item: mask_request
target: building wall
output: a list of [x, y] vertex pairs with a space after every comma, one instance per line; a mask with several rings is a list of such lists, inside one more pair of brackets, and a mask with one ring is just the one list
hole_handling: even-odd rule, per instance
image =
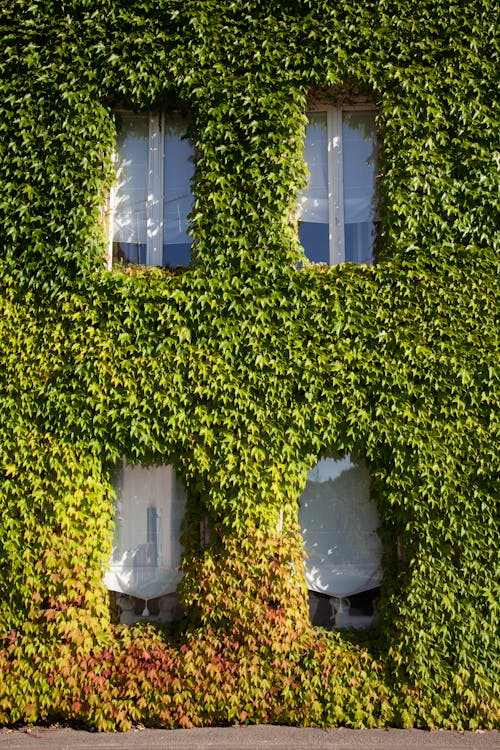
[[[124, 728], [136, 721], [172, 727], [238, 721], [365, 726], [489, 727], [498, 723], [497, 522], [494, 470], [497, 463], [497, 170], [492, 156], [496, 122], [495, 3], [421, 2], [229, 2], [15, 2], [2, 10], [1, 99], [1, 361], [0, 446], [2, 462], [0, 557], [1, 721], [35, 720], [47, 716], [81, 719], [101, 729]], [[368, 640], [314, 629], [309, 620], [297, 502], [309, 469], [322, 456], [355, 450], [368, 461], [386, 549], [378, 631]], [[191, 227], [196, 263], [177, 272], [135, 268], [107, 270], [106, 197], [113, 182], [115, 108], [188, 110], [197, 155]], [[382, 144], [380, 248], [375, 266], [304, 264], [294, 216], [296, 197], [306, 181], [302, 156], [307, 98], [311, 90], [338, 101], [362, 93], [376, 102]], [[133, 463], [173, 463], [187, 490], [184, 577], [178, 593], [186, 618], [181, 635], [149, 626], [117, 627], [103, 582], [113, 526], [112, 468], [124, 456]], [[200, 545], [200, 522], [205, 518], [209, 531]]]

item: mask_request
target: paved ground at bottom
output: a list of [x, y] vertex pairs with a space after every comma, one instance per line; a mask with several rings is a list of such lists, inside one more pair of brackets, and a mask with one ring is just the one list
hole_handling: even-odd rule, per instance
[[343, 728], [331, 729], [303, 728], [261, 725], [179, 730], [141, 729], [137, 728], [124, 733], [97, 733], [63, 727], [0, 728], [0, 749], [5, 750], [42, 750], [46, 748], [57, 750], [154, 750], [163, 748], [169, 750], [384, 750], [500, 750], [500, 731], [474, 732], [427, 731], [394, 729], [354, 730]]

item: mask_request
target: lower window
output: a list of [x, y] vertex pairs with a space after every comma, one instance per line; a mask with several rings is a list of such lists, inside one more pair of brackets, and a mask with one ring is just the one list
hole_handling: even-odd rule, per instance
[[300, 499], [300, 520], [306, 555], [306, 580], [310, 593], [311, 615], [315, 624], [360, 628], [375, 626], [377, 621], [376, 601], [382, 576], [381, 568], [382, 546], [377, 530], [379, 523], [376, 507], [370, 497], [370, 476], [365, 463], [353, 453], [341, 459], [323, 458], [309, 471], [305, 488]]
[[[115, 485], [117, 493], [113, 547], [109, 568], [105, 577], [105, 585], [120, 596], [116, 600], [123, 610], [137, 609], [137, 605], [125, 607], [125, 596], [144, 601], [143, 616], [149, 616], [148, 601], [169, 597], [170, 604], [182, 575], [180, 565], [182, 550], [180, 542], [181, 526], [185, 511], [185, 495], [184, 488], [170, 465], [145, 467], [141, 465], [131, 466], [124, 461], [116, 474]], [[161, 600], [158, 606], [162, 611]], [[165, 604], [163, 611], [169, 609]]]

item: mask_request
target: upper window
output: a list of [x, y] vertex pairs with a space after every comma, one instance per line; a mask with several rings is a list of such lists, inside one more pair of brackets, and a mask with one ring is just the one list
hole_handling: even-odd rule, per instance
[[191, 181], [194, 171], [193, 147], [186, 137], [187, 122], [181, 115], [152, 113], [144, 114], [125, 113], [120, 115], [121, 124], [117, 138], [115, 159], [117, 179], [112, 198], [112, 227], [111, 236], [113, 261], [172, 267], [189, 264], [191, 239], [187, 232], [188, 226], [188, 216], [192, 207]]
[[299, 209], [299, 236], [307, 257], [312, 262], [322, 262], [332, 265], [345, 262], [372, 264], [375, 235], [376, 205], [375, 179], [376, 175], [377, 147], [375, 120], [375, 110], [353, 106], [349, 107], [335, 108], [331, 106], [316, 107], [308, 113], [308, 123], [305, 144], [305, 158], [309, 172], [308, 186], [301, 195]]

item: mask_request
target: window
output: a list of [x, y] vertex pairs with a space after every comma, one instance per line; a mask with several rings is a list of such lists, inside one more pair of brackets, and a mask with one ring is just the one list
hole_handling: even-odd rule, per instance
[[[340, 459], [330, 458], [321, 459], [308, 473], [306, 485], [300, 499], [300, 521], [306, 554], [306, 579], [310, 594], [310, 601], [317, 610], [323, 602], [328, 608], [316, 624], [333, 624], [337, 627], [369, 627], [376, 624], [376, 611], [374, 603], [381, 580], [381, 566], [382, 546], [377, 531], [379, 523], [376, 507], [370, 498], [370, 477], [365, 462], [353, 454]], [[315, 611], [312, 616], [315, 623]]]
[[188, 216], [192, 208], [191, 181], [194, 172], [193, 147], [185, 137], [187, 121], [179, 114], [144, 114], [122, 113], [120, 117], [121, 124], [117, 138], [115, 159], [116, 163], [117, 182], [112, 195], [112, 206], [111, 257], [122, 262], [172, 267], [189, 264], [191, 240], [187, 232]]
[[299, 236], [307, 257], [312, 262], [323, 262], [333, 265], [346, 261], [371, 264], [375, 237], [376, 207], [375, 179], [376, 175], [377, 149], [375, 122], [375, 110], [353, 106], [349, 107], [335, 108], [331, 106], [318, 107], [309, 112], [305, 144], [305, 158], [309, 171], [308, 185], [299, 200]]
[[147, 607], [148, 600], [173, 594], [182, 575], [179, 569], [182, 550], [180, 542], [181, 528], [185, 510], [185, 492], [171, 465], [160, 465], [147, 468], [141, 465], [131, 466], [124, 460], [115, 477], [114, 482], [117, 495], [113, 547], [109, 570], [105, 576], [105, 585], [112, 591], [145, 601], [144, 613], [149, 614]]

